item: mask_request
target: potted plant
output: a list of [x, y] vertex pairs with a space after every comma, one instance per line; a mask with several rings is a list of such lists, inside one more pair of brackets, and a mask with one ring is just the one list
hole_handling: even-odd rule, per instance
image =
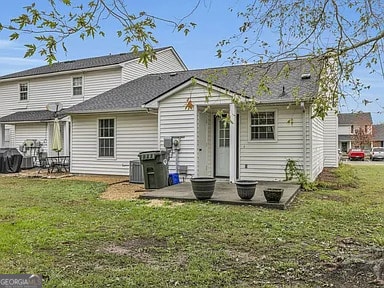
[[280, 188], [267, 188], [263, 190], [264, 194], [264, 195], [267, 201], [267, 202], [274, 203], [278, 203], [283, 195], [284, 189]]
[[216, 179], [211, 177], [193, 177], [195, 178], [191, 178], [192, 188], [192, 190], [196, 198], [200, 200], [210, 199], [212, 197], [215, 187], [215, 185]]
[[255, 194], [256, 186], [258, 182], [257, 181], [249, 180], [238, 180], [235, 182], [236, 186], [238, 195], [242, 200], [250, 200]]

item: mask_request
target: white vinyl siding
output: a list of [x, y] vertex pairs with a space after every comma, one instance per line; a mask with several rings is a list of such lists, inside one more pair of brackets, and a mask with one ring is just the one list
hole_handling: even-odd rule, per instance
[[122, 73], [123, 83], [128, 82], [148, 74], [178, 71], [181, 71], [185, 70], [184, 66], [180, 62], [171, 49], [166, 50], [158, 52], [156, 55], [157, 59], [153, 62], [148, 64], [148, 67], [145, 67], [143, 63], [139, 63], [137, 59], [132, 61], [127, 62], [124, 66]]
[[311, 140], [312, 138], [311, 145], [311, 168], [310, 181], [314, 181], [316, 178], [322, 171], [324, 167], [324, 135], [323, 137], [324, 131], [324, 121], [317, 117], [311, 120]]
[[36, 78], [28, 81], [28, 101], [18, 101], [15, 104], [15, 98], [20, 97], [19, 92], [19, 81], [14, 81], [0, 84], [0, 97], [2, 100], [2, 104], [0, 108], [0, 117], [14, 113], [16, 109], [41, 110], [45, 110], [48, 103], [54, 102], [58, 102], [62, 103], [64, 108], [67, 108], [88, 99], [96, 96], [121, 84], [121, 68], [113, 68], [115, 69], [88, 72], [84, 72], [82, 76], [83, 82], [83, 96], [73, 96], [72, 78], [74, 75], [69, 74], [56, 76]]
[[[161, 147], [163, 146], [163, 138], [175, 136], [182, 137], [181, 140], [179, 155], [179, 165], [186, 165], [188, 168], [188, 174], [192, 175], [196, 175], [195, 159], [196, 145], [199, 146], [195, 135], [198, 135], [198, 123], [199, 106], [207, 106], [206, 98], [207, 92], [207, 88], [200, 85], [190, 85], [184, 89], [160, 101], [159, 114], [159, 128]], [[212, 91], [209, 104], [213, 107], [216, 105], [220, 105], [229, 109], [229, 105], [232, 100], [228, 97], [218, 97], [219, 93], [215, 91]], [[175, 156], [173, 156], [169, 162], [169, 172], [175, 172], [176, 170]], [[184, 104], [188, 98], [192, 99], [194, 110], [188, 110], [184, 109]], [[210, 123], [209, 128], [213, 124], [211, 120], [214, 116], [208, 115], [208, 123]], [[212, 130], [208, 131], [210, 138], [211, 136]]]
[[[158, 150], [157, 115], [150, 114], [142, 112], [143, 113], [117, 114], [106, 114], [82, 116], [78, 115], [72, 116], [72, 140], [71, 163], [71, 173], [119, 175], [129, 175], [129, 162], [132, 160], [139, 160], [138, 153], [145, 151]], [[98, 119], [103, 118], [115, 118], [115, 125], [116, 143], [115, 158], [98, 158]]]
[[[338, 116], [332, 111], [330, 111], [324, 120], [324, 167], [338, 167], [338, 137], [337, 130], [338, 124]], [[370, 129], [367, 130], [371, 131]]]
[[25, 140], [30, 139], [35, 139], [43, 144], [43, 148], [46, 147], [47, 139], [47, 124], [45, 123], [29, 123], [27, 124], [16, 124], [15, 127], [15, 147], [19, 147], [23, 144]]
[[[249, 112], [245, 111], [240, 111], [240, 123], [239, 164], [240, 168], [239, 175], [241, 179], [248, 180], [269, 180], [273, 181], [285, 179], [285, 173], [284, 169], [288, 159], [294, 160], [298, 165], [303, 166], [304, 145], [303, 136], [303, 118], [301, 109], [296, 109], [292, 107], [289, 110], [285, 105], [280, 107], [272, 107], [275, 111], [276, 129], [275, 133], [276, 141], [250, 141], [249, 132], [250, 122]], [[264, 107], [260, 106], [258, 111], [271, 111], [271, 108], [266, 106]]]
[[352, 135], [351, 130], [351, 126], [349, 125], [342, 125], [338, 126], [338, 134], [341, 135]]

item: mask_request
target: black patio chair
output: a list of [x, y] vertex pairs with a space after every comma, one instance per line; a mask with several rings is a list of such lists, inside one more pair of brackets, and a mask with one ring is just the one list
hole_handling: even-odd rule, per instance
[[39, 152], [38, 155], [38, 165], [37, 165], [39, 168], [38, 173], [40, 173], [42, 169], [48, 169], [49, 171], [50, 164], [49, 164], [47, 152]]

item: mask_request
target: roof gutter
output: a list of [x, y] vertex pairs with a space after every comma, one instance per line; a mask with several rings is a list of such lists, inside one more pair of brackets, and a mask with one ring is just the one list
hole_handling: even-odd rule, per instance
[[1, 76], [0, 79], [0, 83], [15, 81], [20, 81], [39, 78], [44, 78], [53, 76], [57, 76], [69, 74], [75, 74], [79, 73], [96, 71], [113, 69], [114, 68], [121, 68], [123, 67], [119, 64], [115, 64], [111, 65], [103, 66], [98, 66], [96, 67], [79, 69], [67, 70], [59, 72], [54, 72], [38, 74], [26, 76], [17, 77], [17, 76], [10, 78], [1, 79]]
[[116, 109], [118, 110], [98, 110], [80, 111], [66, 111], [66, 114], [73, 115], [79, 115], [96, 114], [100, 114], [121, 113], [129, 113], [146, 112], [147, 110], [147, 109], [139, 107], [140, 108]]
[[45, 123], [54, 122], [54, 120], [48, 119], [46, 120], [37, 120], [29, 121], [31, 120], [25, 121], [22, 120], [18, 121], [0, 121], [0, 124], [13, 124], [11, 125], [18, 124], [23, 124], [40, 123]]

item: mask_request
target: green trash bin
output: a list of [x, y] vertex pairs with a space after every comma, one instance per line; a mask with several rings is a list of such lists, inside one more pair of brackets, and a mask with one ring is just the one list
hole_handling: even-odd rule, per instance
[[157, 189], [162, 188], [168, 186], [168, 166], [167, 155], [166, 151], [157, 150], [159, 151], [147, 151], [139, 153], [139, 157], [141, 164], [143, 168], [143, 174], [145, 189]]

